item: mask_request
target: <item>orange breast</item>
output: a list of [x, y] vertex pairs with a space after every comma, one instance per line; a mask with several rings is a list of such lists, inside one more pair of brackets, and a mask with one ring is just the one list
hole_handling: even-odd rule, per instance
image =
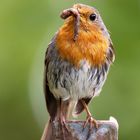
[[108, 46], [108, 41], [96, 27], [92, 27], [95, 29], [92, 29], [89, 31], [82, 30], [82, 27], [79, 31], [78, 37], [76, 41], [73, 40], [74, 32], [73, 26], [73, 21], [71, 21], [72, 23], [70, 24], [64, 24], [60, 30], [59, 31], [56, 40], [56, 46], [58, 49], [59, 53], [62, 58], [76, 66], [79, 66], [81, 61], [82, 60], [86, 60], [88, 61], [90, 65], [97, 65], [99, 66], [105, 62], [106, 57], [106, 53]]

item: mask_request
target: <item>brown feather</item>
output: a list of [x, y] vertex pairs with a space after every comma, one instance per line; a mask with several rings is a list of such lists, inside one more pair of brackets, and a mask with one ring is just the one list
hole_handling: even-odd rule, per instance
[[44, 79], [44, 90], [46, 103], [47, 109], [49, 113], [52, 120], [54, 120], [55, 117], [57, 113], [57, 106], [58, 102], [51, 92], [49, 88], [47, 78], [47, 74], [48, 68], [49, 58], [47, 58], [47, 54], [48, 50], [47, 48], [45, 59], [45, 64]]
[[83, 98], [79, 100], [78, 100], [75, 110], [75, 114], [77, 115], [81, 113], [84, 109], [84, 107], [81, 101], [82, 100], [88, 105], [92, 98]]

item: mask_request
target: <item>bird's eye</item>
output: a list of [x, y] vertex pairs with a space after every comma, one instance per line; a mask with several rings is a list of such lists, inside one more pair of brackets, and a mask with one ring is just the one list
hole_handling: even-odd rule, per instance
[[96, 14], [91, 14], [89, 18], [90, 18], [91, 21], [95, 21], [96, 17]]

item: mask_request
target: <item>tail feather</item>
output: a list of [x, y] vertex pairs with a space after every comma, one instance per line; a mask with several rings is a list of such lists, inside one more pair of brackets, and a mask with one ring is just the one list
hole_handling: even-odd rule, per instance
[[78, 101], [76, 105], [75, 111], [74, 114], [77, 115], [81, 113], [84, 109], [84, 107], [81, 101], [82, 100], [87, 104], [89, 104], [90, 100], [91, 102], [92, 97], [90, 98], [83, 98], [79, 100]]

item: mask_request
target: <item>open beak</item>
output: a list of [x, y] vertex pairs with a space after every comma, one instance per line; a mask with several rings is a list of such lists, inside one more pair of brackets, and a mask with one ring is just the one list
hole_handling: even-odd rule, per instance
[[73, 16], [75, 18], [74, 27], [74, 41], [76, 41], [78, 36], [79, 27], [80, 23], [80, 15], [77, 9], [73, 8], [70, 8], [65, 10], [61, 13], [60, 17], [63, 19], [66, 19], [71, 16]]

